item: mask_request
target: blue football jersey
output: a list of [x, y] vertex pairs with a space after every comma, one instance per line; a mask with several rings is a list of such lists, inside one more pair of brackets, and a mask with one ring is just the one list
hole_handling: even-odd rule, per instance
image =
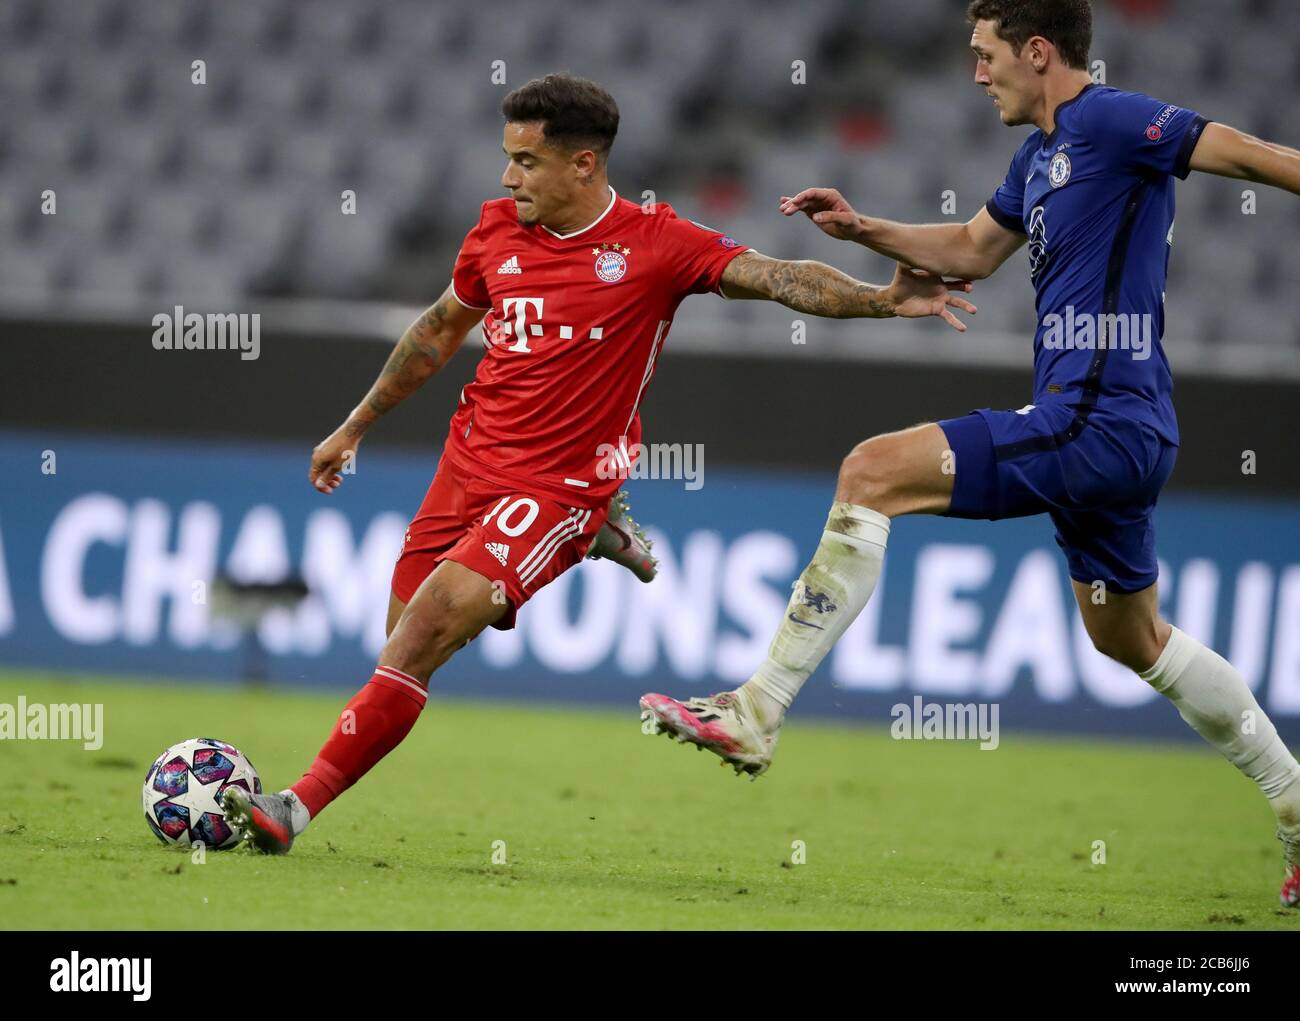
[[1097, 404], [1152, 426], [1168, 443], [1179, 443], [1170, 371], [1161, 343], [1164, 326], [1164, 295], [1175, 208], [1173, 177], [1186, 178], [1193, 149], [1208, 121], [1199, 114], [1138, 94], [1092, 84], [1056, 109], [1054, 132], [1034, 131], [1015, 154], [1005, 180], [985, 206], [1000, 225], [1027, 234], [1031, 278], [1036, 292], [1035, 401], [1064, 400], [1075, 404], [1076, 418], [1068, 431], [1076, 436]]

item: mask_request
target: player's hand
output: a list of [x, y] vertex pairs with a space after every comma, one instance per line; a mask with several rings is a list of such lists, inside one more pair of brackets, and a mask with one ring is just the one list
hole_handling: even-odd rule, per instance
[[313, 449], [309, 473], [309, 481], [319, 492], [329, 495], [342, 484], [342, 471], [354, 456], [362, 436], [345, 423]]
[[953, 307], [974, 315], [978, 308], [956, 292], [970, 292], [973, 286], [969, 280], [951, 280], [899, 263], [893, 280], [886, 293], [897, 316], [912, 318], [938, 316], [961, 333], [968, 327], [951, 312]]
[[826, 234], [839, 240], [854, 240], [859, 235], [861, 217], [837, 190], [832, 188], [809, 188], [792, 197], [781, 196], [780, 210], [786, 217], [802, 211]]

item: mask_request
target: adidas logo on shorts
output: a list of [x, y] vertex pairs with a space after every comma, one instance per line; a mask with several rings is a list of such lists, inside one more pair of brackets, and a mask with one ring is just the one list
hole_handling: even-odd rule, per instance
[[504, 566], [506, 566], [510, 549], [507, 544], [490, 542], [485, 544], [485, 549], [490, 553]]
[[511, 256], [497, 269], [497, 274], [521, 274], [522, 270], [519, 264], [518, 256]]

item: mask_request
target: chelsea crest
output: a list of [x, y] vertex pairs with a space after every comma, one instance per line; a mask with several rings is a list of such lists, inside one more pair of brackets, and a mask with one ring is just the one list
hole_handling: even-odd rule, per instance
[[1050, 161], [1048, 177], [1053, 188], [1059, 188], [1068, 182], [1071, 174], [1071, 164], [1068, 156], [1063, 150], [1055, 154]]

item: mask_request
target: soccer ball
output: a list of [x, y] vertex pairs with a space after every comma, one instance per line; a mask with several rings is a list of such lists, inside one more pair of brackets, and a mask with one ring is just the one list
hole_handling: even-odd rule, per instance
[[239, 836], [226, 821], [222, 806], [223, 793], [232, 786], [238, 786], [251, 793], [262, 793], [260, 778], [249, 760], [232, 745], [209, 738], [196, 738], [173, 746], [160, 755], [150, 767], [143, 786], [143, 808], [146, 821], [152, 831], [165, 845], [189, 847], [198, 842], [213, 850], [229, 849], [239, 843]]

